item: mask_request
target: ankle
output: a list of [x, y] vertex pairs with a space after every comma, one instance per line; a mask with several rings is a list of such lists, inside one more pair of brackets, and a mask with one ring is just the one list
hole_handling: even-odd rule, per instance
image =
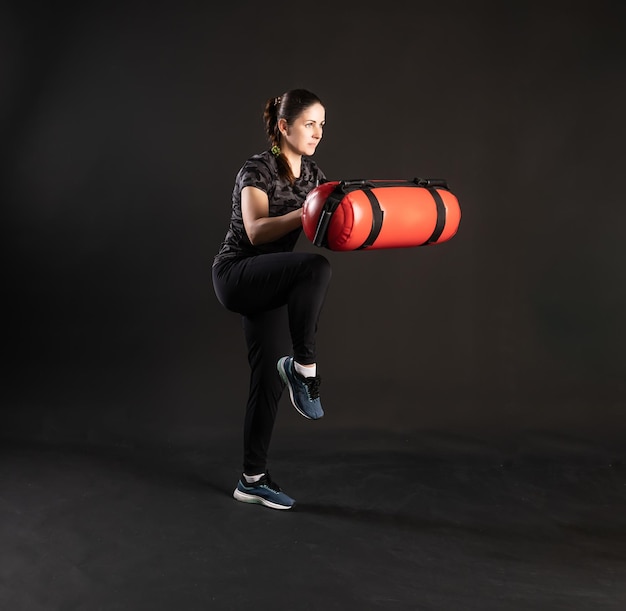
[[307, 365], [303, 365], [294, 360], [293, 362], [295, 371], [303, 377], [315, 377], [317, 373], [317, 369], [315, 363]]

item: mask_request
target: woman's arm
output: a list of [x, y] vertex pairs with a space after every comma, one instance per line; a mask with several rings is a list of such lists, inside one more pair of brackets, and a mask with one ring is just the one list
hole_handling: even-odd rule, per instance
[[256, 187], [246, 186], [241, 193], [241, 208], [244, 227], [251, 243], [257, 245], [271, 242], [300, 227], [302, 223], [302, 208], [298, 209], [281, 216], [269, 217], [269, 201], [266, 193]]

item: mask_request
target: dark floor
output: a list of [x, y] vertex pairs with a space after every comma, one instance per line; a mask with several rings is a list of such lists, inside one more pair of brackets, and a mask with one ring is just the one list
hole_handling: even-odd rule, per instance
[[386, 433], [346, 431], [316, 435], [314, 441], [298, 434], [277, 440], [273, 450], [272, 475], [299, 504], [293, 511], [277, 511], [234, 501], [230, 495], [238, 477], [238, 439], [213, 440], [205, 449], [105, 447], [4, 440], [0, 465], [0, 610], [5, 611], [85, 611], [308, 610], [312, 611], [386, 609], [465, 611], [474, 610], [624, 611], [626, 601], [626, 446], [536, 433], [509, 440], [479, 441], [469, 436], [425, 432], [406, 436]]

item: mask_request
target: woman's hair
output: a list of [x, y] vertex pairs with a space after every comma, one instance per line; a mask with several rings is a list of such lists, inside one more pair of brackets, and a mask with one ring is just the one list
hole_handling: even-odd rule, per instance
[[308, 108], [317, 103], [324, 105], [316, 94], [304, 89], [294, 89], [284, 93], [280, 96], [268, 99], [263, 114], [266, 132], [272, 152], [276, 155], [278, 168], [279, 176], [287, 180], [292, 184], [295, 180], [290, 166], [287, 160], [280, 152], [280, 132], [278, 126], [278, 120], [283, 119], [290, 125]]

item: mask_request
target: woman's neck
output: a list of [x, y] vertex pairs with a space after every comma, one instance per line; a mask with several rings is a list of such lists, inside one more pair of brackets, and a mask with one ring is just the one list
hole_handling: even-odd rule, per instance
[[289, 163], [293, 174], [295, 178], [299, 178], [301, 171], [301, 167], [302, 155], [287, 150], [283, 152], [283, 154]]

